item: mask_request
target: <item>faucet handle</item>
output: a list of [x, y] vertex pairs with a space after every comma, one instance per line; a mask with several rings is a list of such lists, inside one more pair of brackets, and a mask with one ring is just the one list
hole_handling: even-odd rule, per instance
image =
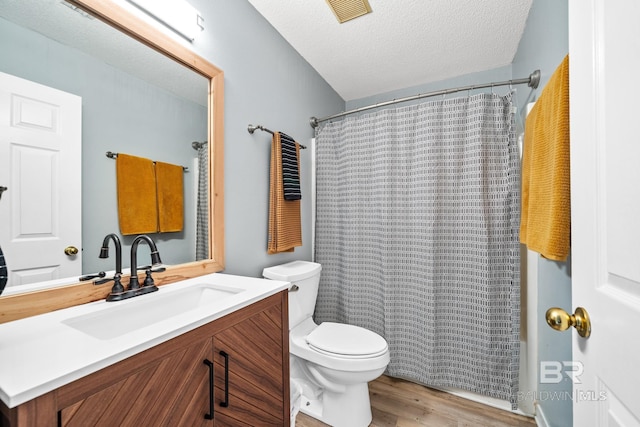
[[[100, 272], [96, 274], [91, 274], [79, 277], [78, 281], [84, 281], [91, 280], [97, 278], [104, 278], [106, 275], [107, 274], [103, 271]], [[97, 284], [99, 283], [94, 283]]]
[[83, 280], [82, 279], [86, 280], [92, 278], [97, 278], [99, 277], [103, 279], [98, 280], [94, 280], [93, 283], [95, 285], [101, 285], [115, 280], [115, 274], [114, 277], [110, 277], [104, 278], [105, 276], [104, 272], [100, 272], [98, 275], [90, 276], [86, 276], [79, 279]]
[[116, 273], [113, 278], [114, 282], [114, 284], [111, 291], [112, 294], [121, 293], [125, 291], [123, 286], [121, 283], [121, 275], [120, 273]]
[[160, 267], [156, 269], [152, 268], [155, 266], [153, 265], [146, 265], [142, 266], [138, 266], [136, 269], [137, 271], [144, 270], [146, 273], [146, 271], [151, 269], [151, 272], [161, 272], [166, 270], [166, 268], [164, 267]]
[[[155, 270], [148, 269], [145, 271], [146, 275], [143, 284], [137, 292], [141, 295], [142, 294], [150, 293], [153, 292], [158, 291], [158, 287], [155, 285], [154, 280], [152, 277], [152, 272]], [[165, 269], [160, 269], [158, 270], [162, 271]]]
[[111, 294], [124, 292], [124, 288], [122, 284], [121, 283], [121, 274], [119, 273], [115, 273], [113, 277], [94, 281], [94, 285], [99, 285], [107, 283], [111, 281], [115, 282], [114, 283], [113, 288], [112, 286]]
[[154, 279], [152, 277], [152, 273], [165, 271], [167, 269], [164, 267], [159, 267], [161, 268], [153, 269], [149, 268], [145, 270], [146, 277], [145, 277], [144, 281], [143, 286], [152, 286], [156, 283], [154, 283]]
[[106, 278], [104, 279], [96, 280], [93, 282], [95, 286], [96, 285], [101, 285], [109, 282], [115, 279], [111, 278]]
[[[94, 280], [93, 284], [96, 285], [104, 285], [104, 284], [112, 281], [113, 282], [113, 286], [111, 289], [111, 293], [117, 293], [124, 292], [124, 288], [121, 283], [120, 280], [122, 276], [120, 273], [116, 273], [111, 277], [107, 277], [106, 279]], [[104, 276], [100, 276], [98, 277], [102, 277]]]
[[154, 283], [154, 279], [152, 277], [152, 271], [151, 269], [147, 269], [145, 272], [146, 276], [144, 280], [143, 286], [152, 286], [156, 283]]

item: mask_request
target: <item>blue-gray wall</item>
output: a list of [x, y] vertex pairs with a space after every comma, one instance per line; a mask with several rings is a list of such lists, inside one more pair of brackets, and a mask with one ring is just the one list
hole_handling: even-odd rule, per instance
[[[540, 69], [542, 74], [541, 82], [536, 95], [540, 94], [543, 87], [568, 52], [568, 0], [534, 0], [518, 50], [513, 62], [514, 75], [526, 74], [533, 69]], [[565, 263], [555, 262], [540, 258], [538, 273], [538, 361], [546, 361], [559, 362], [572, 360], [571, 335], [574, 331], [557, 332], [548, 327], [545, 322], [545, 313], [548, 308], [558, 306], [572, 313], [570, 261]], [[538, 413], [542, 413], [550, 427], [562, 427], [572, 425], [572, 401], [566, 397], [572, 392], [572, 384], [566, 377], [560, 384], [538, 384], [539, 406]], [[552, 398], [554, 394], [565, 398]], [[524, 103], [522, 96], [519, 101]]]
[[301, 150], [301, 169], [303, 245], [291, 253], [267, 255], [268, 197], [269, 182], [270, 134], [258, 130], [251, 136], [247, 131], [247, 124], [260, 124], [272, 130], [282, 130], [304, 145], [308, 145], [314, 131], [309, 125], [309, 117], [328, 115], [344, 109], [344, 101], [246, 0], [189, 0], [194, 7], [200, 11], [205, 20], [205, 30], [193, 43], [194, 50], [225, 71], [225, 193], [226, 273], [261, 277], [263, 267], [298, 259], [311, 260], [311, 150]]
[[[395, 99], [436, 91], [458, 87], [465, 87], [477, 84], [484, 84], [489, 82], [504, 81], [512, 79], [512, 69], [511, 64], [503, 67], [455, 77], [440, 81], [411, 87], [363, 98], [347, 101], [347, 110], [355, 109], [361, 107]], [[481, 92], [485, 92], [491, 89], [482, 89], [465, 92], [459, 92], [447, 95], [447, 97], [455, 97], [471, 95]], [[401, 106], [410, 105], [414, 103], [432, 101], [439, 98], [430, 97], [419, 100], [398, 104]], [[509, 87], [495, 87], [494, 92], [500, 94], [505, 94], [509, 91]], [[392, 106], [388, 106], [383, 108], [392, 108]], [[528, 72], [523, 76], [528, 76]]]

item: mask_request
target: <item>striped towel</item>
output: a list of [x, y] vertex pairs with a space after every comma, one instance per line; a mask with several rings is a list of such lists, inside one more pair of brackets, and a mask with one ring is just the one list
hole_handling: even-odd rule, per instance
[[297, 144], [293, 138], [279, 131], [281, 144], [282, 166], [282, 170], [284, 197], [285, 200], [300, 200], [301, 198], [300, 184], [298, 162], [298, 155]]
[[5, 258], [1, 248], [0, 249], [0, 293], [1, 295], [3, 291], [8, 280], [8, 272], [7, 270]]

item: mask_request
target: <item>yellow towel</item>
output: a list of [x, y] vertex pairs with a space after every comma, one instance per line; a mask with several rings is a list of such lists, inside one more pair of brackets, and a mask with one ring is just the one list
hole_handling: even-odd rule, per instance
[[530, 249], [551, 260], [563, 261], [567, 258], [570, 248], [570, 214], [569, 101], [569, 60], [568, 55], [553, 74], [526, 120], [522, 169], [522, 203], [520, 233], [520, 241]]
[[[300, 200], [285, 200], [284, 196], [282, 172], [282, 160], [280, 135], [278, 132], [274, 132], [271, 149], [270, 180], [269, 230], [268, 243], [268, 254], [273, 254], [281, 252], [290, 252], [294, 250], [294, 247], [302, 245], [302, 240], [300, 206]], [[299, 160], [299, 145], [296, 143], [296, 153]], [[298, 169], [300, 167], [298, 159]]]
[[157, 204], [154, 165], [152, 160], [119, 153], [116, 159], [117, 193], [120, 230], [123, 235], [151, 233], [157, 232]]
[[182, 231], [183, 227], [184, 206], [183, 193], [183, 178], [184, 172], [182, 166], [174, 165], [157, 161], [155, 165], [158, 209], [158, 223], [160, 232], [177, 232]]

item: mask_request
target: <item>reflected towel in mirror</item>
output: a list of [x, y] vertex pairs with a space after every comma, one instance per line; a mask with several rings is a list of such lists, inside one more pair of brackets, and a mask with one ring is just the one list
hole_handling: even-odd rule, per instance
[[120, 230], [123, 235], [154, 233], [158, 231], [158, 222], [156, 188], [156, 182], [153, 160], [119, 153], [116, 159], [118, 213]]
[[155, 165], [158, 212], [158, 224], [160, 232], [177, 232], [182, 231], [183, 227], [184, 206], [183, 193], [183, 178], [184, 172], [182, 166], [160, 162], [156, 162]]

